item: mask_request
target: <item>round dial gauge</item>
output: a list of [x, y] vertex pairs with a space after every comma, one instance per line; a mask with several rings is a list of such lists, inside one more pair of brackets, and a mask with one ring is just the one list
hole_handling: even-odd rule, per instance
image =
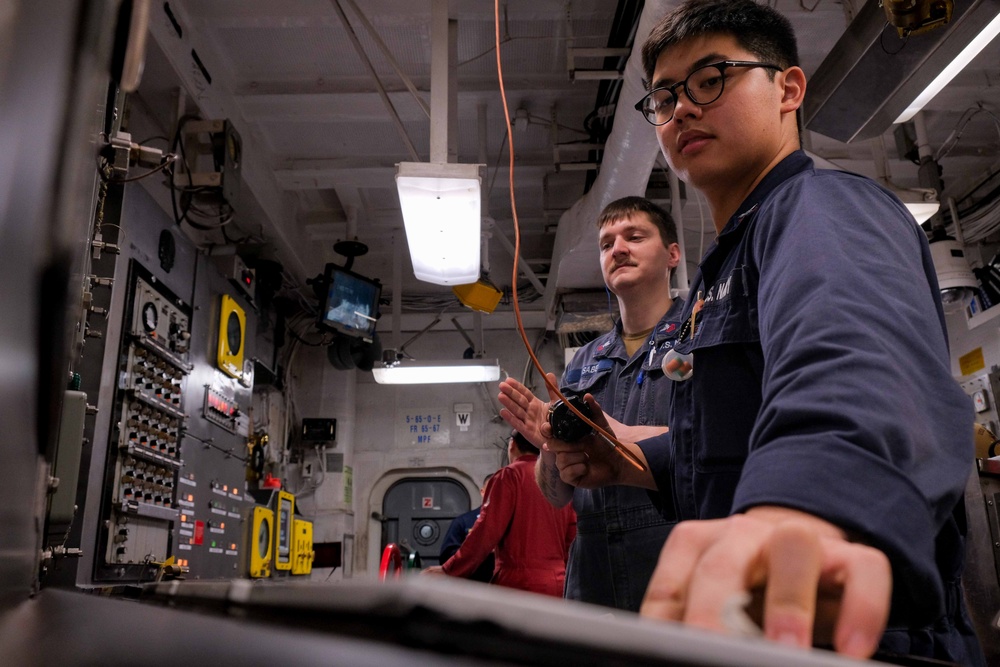
[[156, 330], [158, 319], [158, 312], [155, 304], [151, 302], [146, 302], [141, 308], [142, 324], [143, 328], [148, 332], [152, 332]]
[[270, 521], [266, 518], [261, 520], [258, 531], [257, 542], [258, 555], [262, 558], [264, 558], [268, 555], [271, 530]]
[[227, 343], [231, 355], [235, 355], [239, 353], [242, 343], [242, 330], [239, 318], [235, 312], [230, 312], [227, 322]]

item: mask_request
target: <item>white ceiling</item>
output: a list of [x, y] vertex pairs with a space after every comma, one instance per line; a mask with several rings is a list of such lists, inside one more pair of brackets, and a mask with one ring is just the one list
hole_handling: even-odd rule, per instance
[[[429, 159], [430, 121], [390, 62], [394, 59], [425, 103], [430, 104], [431, 0], [171, 0], [153, 5], [146, 71], [132, 105], [133, 135], [171, 135], [181, 112], [231, 120], [244, 141], [242, 195], [228, 233], [248, 247], [264, 241], [263, 255], [280, 260], [295, 281], [319, 274], [325, 262], [344, 263], [332, 245], [354, 234], [370, 251], [354, 261], [354, 271], [382, 280], [388, 295], [399, 289], [405, 309], [436, 309], [450, 297], [450, 290], [419, 282], [412, 278], [393, 177], [396, 163], [414, 159], [377, 89], [382, 86], [421, 162]], [[574, 163], [593, 162], [596, 154], [583, 147], [562, 144], [602, 142], [608, 137], [587, 130], [595, 117], [611, 118], [619, 84], [629, 97], [619, 100], [619, 126], [627, 123], [640, 85], [623, 59], [575, 58], [576, 69], [625, 71], [625, 82], [587, 80], [567, 68], [570, 48], [631, 47], [638, 2], [606, 0], [505, 0], [501, 5], [502, 64], [509, 111], [528, 118], [514, 133], [516, 162], [514, 188], [522, 238], [522, 257], [544, 285], [552, 266], [561, 266], [547, 290], [550, 298], [523, 304], [527, 310], [543, 308], [559, 289], [603, 290], [591, 228], [566, 213], [585, 193], [595, 174]], [[494, 3], [487, 0], [452, 0], [448, 14], [457, 21], [458, 161], [487, 164], [484, 188], [497, 233], [513, 239], [505, 122], [496, 73]], [[966, 110], [977, 102], [997, 110], [998, 50], [994, 44], [924, 111], [932, 148], [940, 147]], [[797, 27], [803, 68], [811, 75], [831, 52], [848, 23], [849, 6], [830, 0], [783, 0], [775, 4]], [[971, 121], [956, 147], [942, 160], [947, 195], [961, 197], [999, 162], [1000, 128], [983, 112]], [[805, 143], [813, 153], [854, 171], [875, 175], [871, 142], [846, 144], [806, 131]], [[654, 138], [651, 126], [613, 144], [614, 158], [621, 163], [648, 161]], [[704, 228], [695, 197], [683, 200], [683, 223], [692, 271]], [[490, 277], [497, 286], [510, 286], [511, 255], [497, 238], [489, 242]], [[885, 135], [891, 178], [901, 186], [917, 186], [916, 166], [897, 158], [890, 128]], [[654, 199], [668, 198], [661, 158], [647, 194]], [[337, 11], [338, 3], [378, 78], [371, 76]], [[636, 184], [614, 184], [642, 195], [647, 177]], [[649, 1], [645, 7], [655, 13], [674, 3]], [[210, 84], [192, 58], [193, 50], [210, 76]], [[162, 184], [147, 184], [165, 202]], [[162, 10], [167, 5], [182, 34]], [[599, 177], [595, 189], [612, 187]], [[393, 58], [380, 51], [381, 41]]]

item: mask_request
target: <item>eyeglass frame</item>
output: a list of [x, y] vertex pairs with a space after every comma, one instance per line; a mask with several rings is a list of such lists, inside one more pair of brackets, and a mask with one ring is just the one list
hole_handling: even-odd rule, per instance
[[[723, 60], [718, 62], [705, 64], [693, 70], [681, 81], [665, 86], [660, 86], [651, 90], [633, 106], [649, 124], [659, 127], [668, 123], [674, 118], [674, 111], [667, 120], [658, 123], [651, 119], [645, 108], [644, 103], [654, 94], [665, 90], [670, 92], [674, 102], [673, 107], [675, 111], [680, 99], [676, 88], [683, 87], [685, 94], [692, 103], [699, 106], [704, 106], [711, 104], [720, 99], [724, 91], [727, 76], [725, 70], [731, 67], [762, 67], [780, 72], [787, 68], [771, 63], [751, 61]], [[714, 66], [719, 72], [722, 82], [717, 96], [711, 100], [704, 102], [699, 102], [693, 98], [687, 85], [690, 78], [700, 71]]]

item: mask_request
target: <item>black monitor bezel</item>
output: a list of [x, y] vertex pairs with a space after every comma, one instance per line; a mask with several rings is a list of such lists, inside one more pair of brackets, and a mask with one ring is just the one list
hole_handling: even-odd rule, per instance
[[377, 320], [380, 312], [379, 305], [382, 287], [379, 281], [356, 273], [346, 268], [330, 262], [324, 268], [324, 295], [318, 319], [320, 325], [323, 329], [350, 337], [371, 341], [375, 333], [376, 324], [374, 320], [369, 331], [362, 331], [345, 326], [341, 323], [326, 319], [331, 291], [337, 274], [346, 275], [350, 279], [373, 286], [375, 291], [372, 303], [372, 317]]

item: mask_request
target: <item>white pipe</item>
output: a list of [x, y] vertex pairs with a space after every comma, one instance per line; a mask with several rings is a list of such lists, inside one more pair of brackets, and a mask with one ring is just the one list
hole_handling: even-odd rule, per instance
[[630, 106], [647, 92], [642, 85], [641, 47], [652, 28], [676, 2], [672, 0], [646, 0], [637, 30], [633, 48], [625, 69], [613, 131], [606, 142], [604, 156], [598, 176], [591, 190], [560, 217], [553, 252], [553, 259], [543, 298], [548, 328], [554, 328], [556, 299], [561, 287], [570, 284], [575, 274], [600, 274], [598, 246], [595, 223], [603, 207], [615, 199], [630, 195], [644, 195], [658, 151], [654, 128]]
[[457, 134], [454, 130], [457, 116], [457, 22], [448, 18], [448, 0], [433, 0], [432, 5], [431, 38], [431, 90], [430, 163], [449, 163], [457, 161]]
[[954, 237], [960, 247], [964, 247], [965, 245], [963, 233], [957, 209], [954, 198], [948, 197], [947, 202], [954, 228]]
[[399, 351], [401, 342], [402, 310], [401, 298], [402, 288], [403, 243], [398, 232], [393, 234], [392, 240], [393, 246], [392, 296], [392, 342], [391, 347]]

